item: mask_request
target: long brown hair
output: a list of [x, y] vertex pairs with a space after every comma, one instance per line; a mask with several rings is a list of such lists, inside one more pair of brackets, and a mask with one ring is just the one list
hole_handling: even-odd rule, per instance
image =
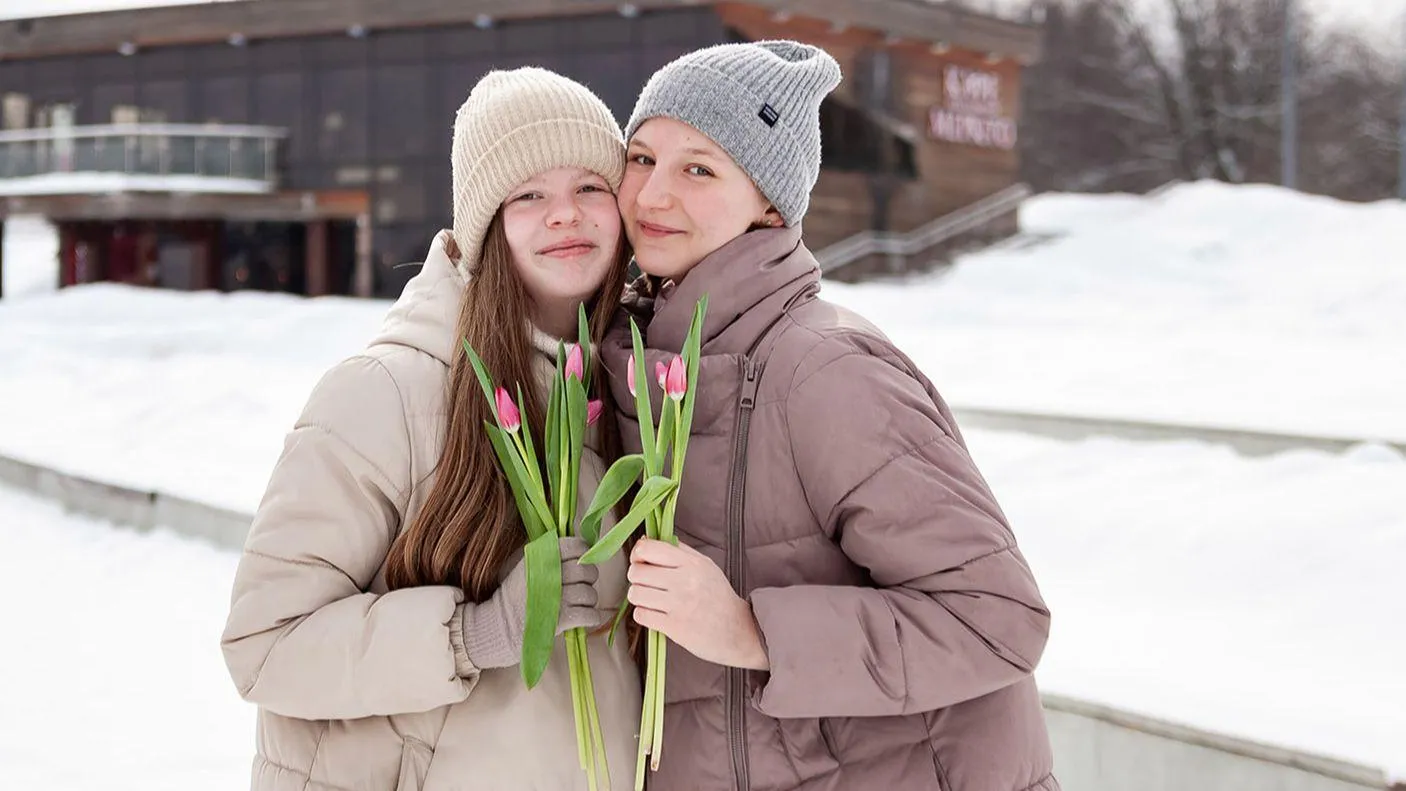
[[[483, 423], [494, 419], [467, 356], [456, 342], [456, 355], [449, 374], [444, 442], [435, 481], [417, 517], [397, 536], [389, 551], [385, 578], [390, 589], [429, 585], [450, 585], [462, 588], [471, 601], [482, 602], [498, 587], [501, 568], [527, 540], [507, 480], [501, 472]], [[531, 299], [515, 271], [500, 212], [487, 229], [480, 258], [465, 289], [457, 324], [457, 339], [466, 339], [482, 359], [495, 381], [511, 391], [521, 383], [524, 400], [523, 430], [533, 430], [537, 448], [543, 447], [539, 428], [544, 425], [544, 399], [538, 394], [532, 364], [535, 351], [526, 326], [532, 309]], [[618, 244], [618, 256], [599, 291], [586, 306], [593, 350], [601, 342], [619, 305], [630, 251], [622, 231]], [[603, 414], [596, 425], [606, 465], [620, 456], [620, 442], [604, 371], [597, 367], [592, 376], [593, 396], [604, 400]], [[452, 260], [461, 256], [451, 240], [447, 251]]]

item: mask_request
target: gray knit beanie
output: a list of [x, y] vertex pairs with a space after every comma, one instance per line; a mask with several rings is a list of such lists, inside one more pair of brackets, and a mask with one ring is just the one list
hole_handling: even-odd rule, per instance
[[453, 193], [453, 237], [461, 253], [460, 270], [467, 276], [477, 263], [485, 233], [503, 201], [517, 185], [538, 174], [559, 167], [579, 166], [602, 176], [617, 191], [624, 170], [624, 144], [618, 123], [602, 100], [580, 83], [553, 72], [533, 66], [504, 71], [491, 71], [476, 84], [456, 114], [451, 150]]
[[725, 150], [751, 178], [789, 226], [800, 222], [808, 207], [810, 193], [818, 177], [821, 159], [819, 109], [822, 99], [841, 82], [841, 70], [834, 58], [820, 48], [792, 41], [780, 40], [712, 46], [684, 55], [658, 70], [643, 88], [625, 131], [627, 141], [650, 117], [670, 117], [698, 129]]

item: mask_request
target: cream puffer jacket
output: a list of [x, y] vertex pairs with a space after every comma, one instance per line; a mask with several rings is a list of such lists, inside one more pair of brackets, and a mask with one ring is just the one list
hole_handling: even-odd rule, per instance
[[[435, 238], [423, 267], [389, 312], [381, 332], [364, 352], [337, 365], [317, 384], [284, 447], [259, 506], [237, 572], [221, 648], [240, 695], [260, 707], [251, 785], [258, 791], [449, 791], [509, 791], [586, 789], [586, 776], [578, 764], [567, 657], [561, 640], [540, 685], [528, 691], [517, 667], [479, 670], [466, 657], [460, 627], [464, 595], [457, 587], [433, 586], [388, 591], [383, 577], [387, 552], [398, 531], [413, 520], [429, 494], [442, 445], [449, 366], [459, 350], [455, 329], [465, 282], [443, 250], [447, 232]], [[632, 787], [641, 699], [639, 674], [622, 638], [610, 647], [600, 636], [590, 638], [590, 659], [614, 789]], [[623, 556], [601, 566], [599, 607], [614, 610], [627, 588]], [[590, 500], [605, 466], [592, 450], [582, 466], [581, 508]], [[538, 333], [540, 387], [552, 372], [557, 341]]]

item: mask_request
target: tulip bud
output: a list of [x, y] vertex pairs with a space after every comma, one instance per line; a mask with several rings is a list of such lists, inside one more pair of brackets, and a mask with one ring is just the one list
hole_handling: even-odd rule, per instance
[[681, 357], [674, 357], [667, 368], [667, 379], [665, 389], [667, 395], [677, 401], [681, 401], [685, 394], [687, 387], [685, 368]]
[[588, 401], [587, 408], [587, 425], [592, 425], [596, 423], [602, 414], [603, 408], [602, 400], [596, 399]]
[[668, 366], [663, 362], [656, 362], [656, 377], [661, 390], [667, 390], [666, 383], [668, 372]]
[[506, 431], [513, 433], [517, 431], [521, 424], [520, 412], [508, 392], [502, 386], [495, 389], [495, 398], [499, 422]]
[[572, 344], [568, 349], [565, 361], [565, 376], [568, 378], [573, 376], [579, 381], [584, 381], [584, 364], [582, 351], [579, 344]]
[[632, 396], [636, 395], [636, 361], [634, 355], [631, 354], [627, 371], [627, 384], [629, 392]]

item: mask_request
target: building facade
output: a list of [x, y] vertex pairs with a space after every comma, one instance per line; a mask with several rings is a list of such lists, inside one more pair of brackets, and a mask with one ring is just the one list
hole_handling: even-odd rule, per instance
[[960, 12], [918, 0], [830, 0], [715, 3], [662, 0], [624, 4], [586, 0], [397, 0], [392, 4], [339, 0], [244, 0], [0, 22], [0, 216], [41, 213], [59, 225], [62, 284], [112, 279], [178, 288], [264, 288], [308, 294], [397, 295], [436, 230], [451, 224], [449, 149], [454, 114], [473, 84], [490, 69], [537, 65], [569, 75], [595, 90], [623, 123], [650, 73], [687, 51], [719, 42], [786, 37], [822, 46], [840, 60], [846, 79], [822, 109], [824, 168], [804, 230], [814, 250], [863, 230], [907, 230], [1015, 183], [1020, 68], [1038, 55], [1038, 31], [1027, 25]]

